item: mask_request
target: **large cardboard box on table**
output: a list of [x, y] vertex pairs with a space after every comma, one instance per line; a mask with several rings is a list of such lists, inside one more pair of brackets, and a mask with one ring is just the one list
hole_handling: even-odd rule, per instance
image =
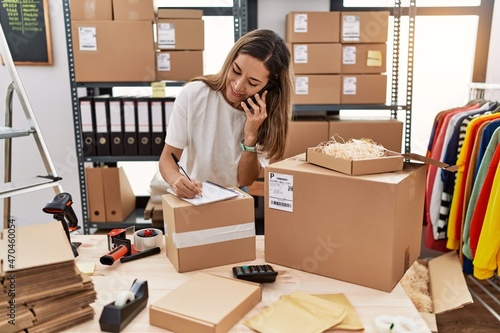
[[155, 77], [155, 54], [153, 36], [153, 21], [128, 21], [72, 21], [72, 30], [73, 52], [75, 67], [75, 81], [80, 82], [123, 82], [129, 81], [136, 82], [153, 81]]
[[294, 158], [281, 161], [267, 166], [265, 174], [265, 220], [266, 224], [265, 251], [266, 261], [384, 291], [391, 291], [411, 265], [420, 256], [426, 167], [422, 164], [406, 163], [402, 171], [378, 174], [355, 176], [347, 175], [308, 163], [304, 159]]
[[340, 39], [340, 12], [329, 11], [321, 12], [309, 12], [291, 12], [286, 15], [286, 24], [285, 39], [287, 43], [338, 43]]
[[262, 293], [260, 284], [204, 273], [198, 273], [189, 280], [172, 291], [150, 306], [149, 311], [150, 324], [159, 327], [179, 333], [220, 333], [227, 332], [253, 308], [261, 301]]
[[166, 194], [162, 196], [162, 202], [165, 230], [167, 256], [178, 272], [186, 272], [206, 268], [252, 260], [256, 258], [254, 201], [252, 196], [238, 190], [241, 194], [237, 198], [195, 206], [183, 200], [172, 194]]

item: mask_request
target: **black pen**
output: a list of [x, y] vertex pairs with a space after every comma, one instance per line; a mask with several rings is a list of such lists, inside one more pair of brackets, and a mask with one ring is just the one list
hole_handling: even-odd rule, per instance
[[[190, 177], [180, 164], [178, 159], [174, 153], [171, 153], [171, 155], [173, 159], [177, 166], [182, 172], [192, 183], [196, 185], [192, 180]], [[202, 196], [201, 193], [200, 196]]]

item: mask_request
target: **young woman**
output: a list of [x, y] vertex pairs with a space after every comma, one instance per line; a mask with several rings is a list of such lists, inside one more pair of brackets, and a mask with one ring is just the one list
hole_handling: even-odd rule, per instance
[[[208, 180], [224, 186], [239, 187], [247, 186], [253, 183], [260, 173], [260, 169], [268, 164], [270, 159], [279, 159], [283, 156], [288, 128], [288, 121], [291, 114], [292, 77], [291, 68], [291, 55], [283, 39], [272, 30], [259, 29], [247, 33], [236, 42], [227, 57], [219, 73], [195, 78], [184, 86], [176, 99], [167, 130], [164, 149], [159, 161], [159, 169], [162, 176], [179, 197], [191, 198], [202, 193], [202, 182]], [[173, 154], [180, 160], [180, 164], [189, 176], [181, 173], [171, 154]]]

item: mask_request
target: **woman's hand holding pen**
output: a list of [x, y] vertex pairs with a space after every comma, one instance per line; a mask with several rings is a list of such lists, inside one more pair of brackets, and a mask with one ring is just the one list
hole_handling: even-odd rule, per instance
[[189, 198], [193, 198], [197, 195], [202, 196], [202, 183], [196, 180], [193, 180], [179, 163], [179, 159], [172, 151], [171, 156], [177, 167], [184, 174], [180, 174], [176, 181], [172, 182], [170, 185], [174, 190], [178, 197]]
[[178, 197], [185, 198], [193, 198], [197, 195], [202, 195], [202, 183], [194, 179], [188, 179], [185, 175], [180, 174], [180, 176], [173, 182], [170, 185], [175, 192]]

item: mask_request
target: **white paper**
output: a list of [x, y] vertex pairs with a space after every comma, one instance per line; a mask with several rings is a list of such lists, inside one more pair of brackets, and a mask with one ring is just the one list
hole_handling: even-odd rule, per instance
[[309, 92], [309, 88], [308, 90], [309, 84], [309, 78], [305, 76], [300, 76], [302, 77], [296, 77], [295, 82], [295, 94], [300, 95], [307, 95]]
[[297, 33], [307, 33], [308, 29], [308, 24], [307, 19], [308, 21], [308, 15], [306, 14], [294, 14], [294, 32]]
[[[240, 196], [240, 192], [232, 189], [223, 187], [211, 182], [207, 181], [203, 182], [202, 191], [202, 196], [198, 196], [198, 195], [191, 199], [185, 198], [181, 198], [181, 199], [194, 205], [201, 205], [214, 202], [225, 200], [233, 198]], [[172, 188], [168, 187], [167, 191], [175, 195], [175, 193]]]
[[342, 59], [342, 63], [346, 65], [352, 65], [356, 64], [356, 46], [344, 46], [343, 49]]
[[80, 51], [95, 51], [97, 50], [96, 29], [95, 27], [79, 27], [78, 31], [79, 37], [79, 47]]
[[269, 199], [269, 208], [290, 212], [293, 212], [293, 176], [291, 175], [269, 172], [269, 191], [268, 195]]
[[171, 70], [170, 53], [166, 52], [167, 53], [159, 53], [157, 56], [157, 70], [160, 71], [169, 71]]
[[344, 77], [343, 86], [343, 94], [346, 95], [356, 95], [356, 88], [357, 78], [355, 77]]
[[175, 24], [171, 23], [159, 23], [158, 26], [158, 43], [159, 47], [164, 48], [175, 48], [176, 41], [175, 32]]
[[342, 36], [342, 40], [345, 41], [359, 41], [360, 39], [360, 17], [355, 15], [345, 15], [344, 17], [343, 15]]
[[294, 63], [299, 64], [307, 64], [308, 62], [308, 47], [307, 45], [303, 45], [297, 44], [299, 45], [294, 45]]

